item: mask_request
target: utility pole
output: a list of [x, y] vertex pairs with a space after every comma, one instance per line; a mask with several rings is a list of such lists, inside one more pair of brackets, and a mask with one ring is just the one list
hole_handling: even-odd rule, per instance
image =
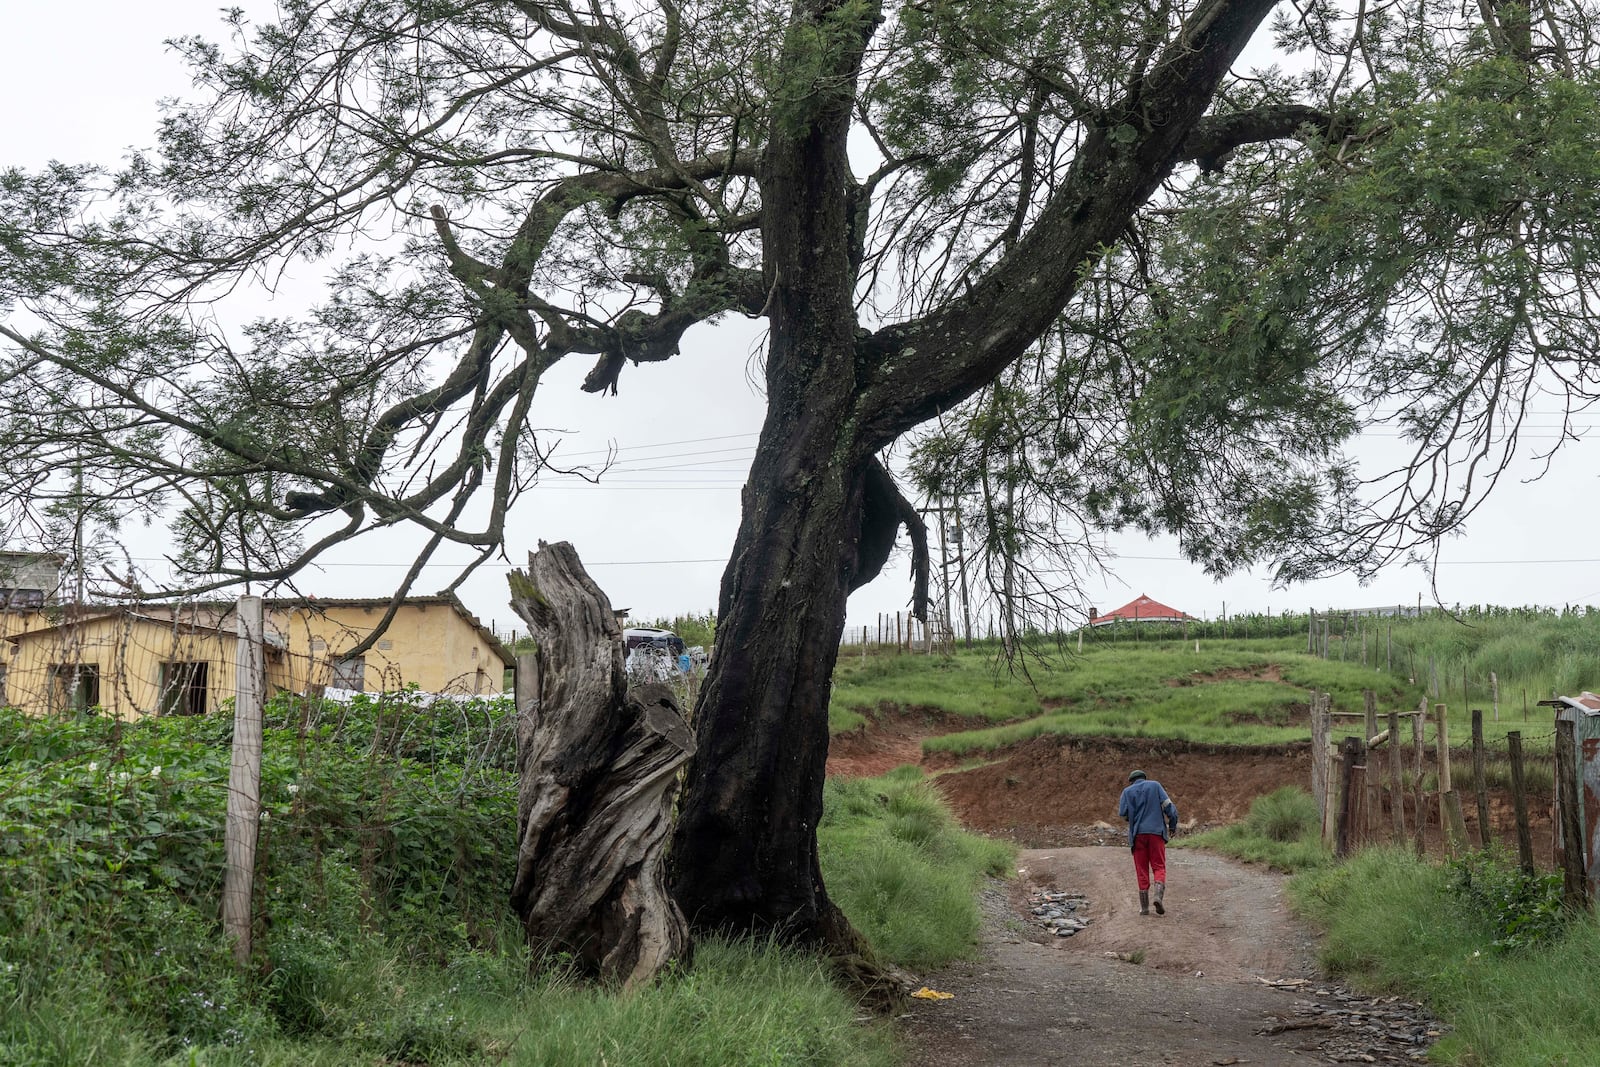
[[1006, 505], [1007, 533], [1004, 544], [1003, 592], [1005, 629], [1002, 644], [1008, 654], [1014, 651], [1016, 636], [1014, 573], [1015, 537], [1014, 500], [1015, 485], [1008, 472]]
[[962, 606], [965, 644], [968, 648], [972, 648], [972, 625], [971, 621], [966, 562], [967, 558], [962, 523], [962, 513], [959, 505], [954, 508], [954, 534], [953, 539], [957, 548], [957, 564]]
[[[954, 511], [955, 515], [955, 539], [958, 545], [960, 541], [960, 526], [959, 509], [946, 504], [942, 493], [937, 496], [938, 504], [921, 508], [922, 514], [938, 514], [939, 542], [941, 554], [941, 575], [943, 618], [946, 626], [949, 630], [952, 644], [954, 640], [953, 622], [951, 616], [951, 603], [950, 564], [945, 516], [946, 512]], [[965, 585], [963, 572], [963, 607], [965, 613]]]

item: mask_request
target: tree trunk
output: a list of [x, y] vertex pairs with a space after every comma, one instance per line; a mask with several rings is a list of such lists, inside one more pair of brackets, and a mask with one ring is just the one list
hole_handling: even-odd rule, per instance
[[663, 855], [679, 768], [694, 752], [694, 740], [669, 689], [649, 684], [627, 693], [621, 632], [607, 598], [585, 573], [572, 546], [558, 542], [531, 555], [528, 570], [511, 574], [512, 605], [525, 620], [538, 647], [537, 701], [518, 709], [519, 847], [512, 898], [530, 945], [539, 950], [569, 953], [584, 973], [632, 987], [650, 980], [663, 966], [688, 954], [691, 943], [683, 916], [666, 891]]

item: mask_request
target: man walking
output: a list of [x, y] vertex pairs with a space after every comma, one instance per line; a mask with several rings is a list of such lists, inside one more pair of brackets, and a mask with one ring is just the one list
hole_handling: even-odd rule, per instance
[[1163, 901], [1166, 880], [1165, 847], [1169, 834], [1176, 831], [1178, 824], [1178, 811], [1159, 782], [1149, 779], [1143, 770], [1133, 770], [1129, 775], [1129, 784], [1121, 793], [1118, 814], [1128, 820], [1128, 829], [1140, 899], [1140, 915], [1149, 915], [1152, 880], [1154, 884], [1154, 907], [1158, 916], [1165, 913]]

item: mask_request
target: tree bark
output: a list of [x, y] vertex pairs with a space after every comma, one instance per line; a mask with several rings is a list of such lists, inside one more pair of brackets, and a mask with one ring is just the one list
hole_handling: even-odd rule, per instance
[[518, 710], [519, 846], [512, 898], [530, 945], [542, 951], [569, 953], [584, 973], [631, 987], [650, 981], [666, 964], [689, 955], [690, 942], [684, 917], [667, 893], [663, 855], [679, 768], [694, 751], [694, 739], [669, 689], [654, 684], [627, 691], [621, 631], [607, 598], [588, 577], [570, 544], [541, 545], [525, 572], [512, 572], [512, 605], [527, 622], [538, 647], [538, 699]]

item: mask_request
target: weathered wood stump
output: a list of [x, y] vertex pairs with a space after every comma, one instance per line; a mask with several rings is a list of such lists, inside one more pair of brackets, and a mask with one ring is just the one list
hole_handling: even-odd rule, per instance
[[582, 972], [631, 987], [650, 981], [662, 968], [691, 951], [687, 923], [665, 888], [664, 852], [679, 769], [694, 752], [694, 739], [670, 690], [658, 684], [627, 690], [621, 630], [606, 596], [587, 575], [570, 543], [540, 544], [526, 570], [511, 573], [512, 606], [527, 623], [537, 646], [538, 685], [525, 687], [537, 697], [518, 709], [519, 847], [512, 899], [531, 945], [543, 951], [569, 953]]

